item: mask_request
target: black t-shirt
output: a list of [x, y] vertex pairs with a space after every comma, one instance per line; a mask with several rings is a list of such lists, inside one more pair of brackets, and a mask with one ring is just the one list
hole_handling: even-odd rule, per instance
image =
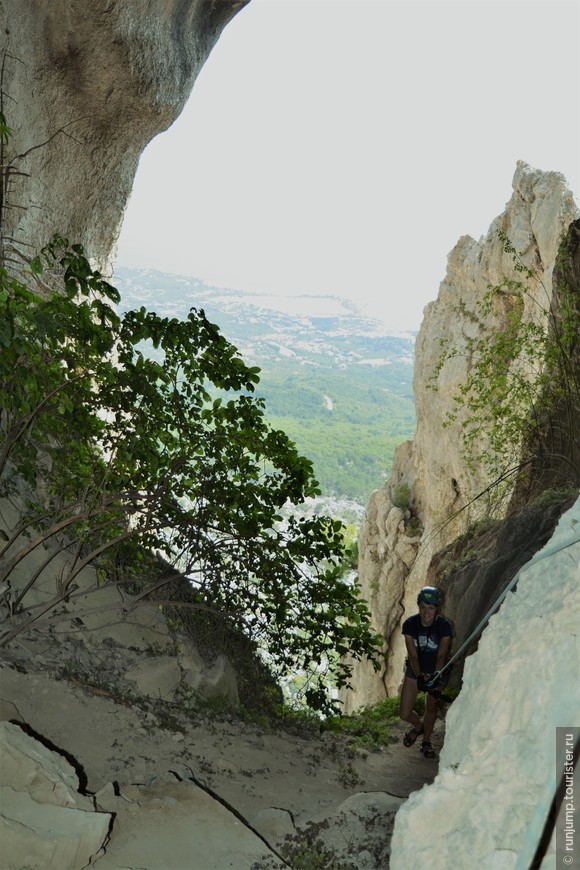
[[453, 632], [451, 623], [445, 616], [437, 615], [431, 626], [422, 626], [420, 615], [418, 613], [404, 620], [402, 628], [402, 634], [411, 637], [418, 651], [419, 662], [422, 673], [435, 673], [439, 645], [442, 638], [452, 636]]

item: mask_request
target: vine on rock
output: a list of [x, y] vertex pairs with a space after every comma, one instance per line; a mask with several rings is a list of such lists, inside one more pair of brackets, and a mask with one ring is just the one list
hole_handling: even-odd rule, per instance
[[[448, 360], [464, 354], [472, 361], [467, 376], [454, 398], [454, 407], [448, 412], [444, 427], [460, 420], [462, 427], [462, 454], [468, 470], [485, 469], [488, 479], [487, 494], [495, 489], [501, 496], [511, 491], [514, 479], [541, 452], [545, 466], [558, 467], [561, 486], [579, 486], [580, 469], [575, 451], [576, 429], [580, 414], [580, 369], [578, 363], [578, 344], [580, 333], [580, 315], [577, 290], [562, 278], [558, 285], [557, 299], [550, 299], [540, 275], [526, 265], [504, 231], [498, 230], [504, 251], [512, 256], [514, 276], [503, 278], [499, 284], [491, 285], [477, 307], [478, 320], [483, 326], [498, 305], [502, 305], [505, 313], [503, 330], [491, 336], [482, 329], [477, 337], [466, 337], [464, 348], [450, 347], [444, 340], [432, 383]], [[560, 248], [559, 263], [567, 257], [567, 249], [565, 243]], [[547, 301], [544, 305], [540, 300], [542, 294]]]

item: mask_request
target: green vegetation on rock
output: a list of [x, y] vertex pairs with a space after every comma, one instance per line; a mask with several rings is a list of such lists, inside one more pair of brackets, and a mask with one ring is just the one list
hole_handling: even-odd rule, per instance
[[[501, 502], [503, 493], [511, 493], [515, 476], [522, 491], [526, 485], [532, 493], [547, 486], [566, 487], [580, 484], [580, 458], [577, 433], [580, 420], [580, 302], [567, 240], [561, 243], [553, 276], [553, 295], [549, 294], [538, 271], [528, 267], [504, 231], [497, 232], [504, 250], [512, 258], [513, 274], [505, 277], [496, 285], [490, 285], [478, 306], [474, 320], [480, 328], [474, 336], [466, 337], [464, 348], [452, 347], [442, 341], [442, 350], [432, 380], [434, 384], [442, 366], [461, 353], [469, 358], [470, 366], [466, 379], [460, 386], [444, 426], [458, 420], [462, 423], [462, 453], [468, 469], [485, 469], [489, 484], [484, 493], [493, 492], [496, 501]], [[502, 312], [503, 328], [491, 336], [485, 326], [493, 315]]]

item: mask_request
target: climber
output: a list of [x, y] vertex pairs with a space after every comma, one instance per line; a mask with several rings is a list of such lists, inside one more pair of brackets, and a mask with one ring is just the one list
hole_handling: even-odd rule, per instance
[[[409, 723], [413, 726], [404, 736], [403, 742], [406, 747], [413, 745], [419, 736], [422, 736], [421, 751], [426, 758], [435, 758], [436, 754], [430, 740], [437, 712], [437, 697], [435, 675], [443, 668], [449, 651], [453, 630], [451, 622], [439, 613], [441, 605], [441, 593], [438, 588], [431, 586], [424, 586], [417, 596], [418, 613], [404, 620], [402, 628], [408, 654], [401, 694], [399, 715], [402, 720]], [[418, 691], [425, 691], [425, 714], [422, 722], [414, 707]]]

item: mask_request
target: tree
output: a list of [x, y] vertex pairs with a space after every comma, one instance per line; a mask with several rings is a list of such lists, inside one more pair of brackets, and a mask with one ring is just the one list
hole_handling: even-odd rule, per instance
[[[196, 607], [217, 609], [262, 646], [279, 674], [320, 661], [330, 651], [356, 658], [375, 656], [379, 642], [370, 629], [370, 615], [355, 586], [342, 581], [343, 526], [329, 517], [300, 518], [292, 512], [283, 520], [280, 508], [319, 493], [311, 462], [299, 454], [288, 437], [266, 423], [263, 401], [252, 396], [260, 369], [246, 366], [236, 350], [202, 312], [192, 308], [186, 320], [162, 318], [142, 307], [120, 317], [114, 309], [119, 294], [88, 262], [81, 248], [57, 239], [32, 261], [31, 272], [56, 290], [40, 294], [0, 270], [0, 437], [0, 494], [19, 506], [20, 518], [0, 550], [0, 584], [11, 584], [11, 575], [27, 554], [48, 544], [70, 554], [66, 573], [57, 579], [53, 596], [41, 607], [27, 607], [27, 595], [39, 576], [32, 576], [23, 588], [8, 591], [12, 623], [0, 635], [3, 645], [75, 594], [75, 580], [84, 567], [131, 541], [135, 553], [156, 551], [176, 569], [139, 594], [140, 599], [179, 575], [193, 585]], [[322, 680], [311, 688], [309, 702], [323, 708], [326, 696]], [[348, 683], [349, 667], [337, 661], [334, 674], [340, 686]], [[211, 399], [210, 390], [235, 392], [231, 399]], [[157, 362], [147, 355], [147, 346], [157, 348]]]

